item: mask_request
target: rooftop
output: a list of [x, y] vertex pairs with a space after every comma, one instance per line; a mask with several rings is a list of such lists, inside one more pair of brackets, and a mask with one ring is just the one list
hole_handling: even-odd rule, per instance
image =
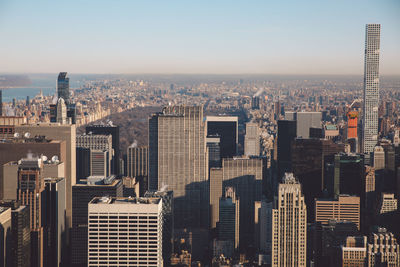
[[96, 197], [92, 199], [89, 203], [90, 204], [111, 204], [109, 205], [116, 204], [123, 204], [127, 205], [132, 204], [158, 204], [161, 200], [161, 198], [157, 197], [140, 197], [136, 198], [136, 197], [121, 198], [117, 198], [105, 196], [101, 197]]

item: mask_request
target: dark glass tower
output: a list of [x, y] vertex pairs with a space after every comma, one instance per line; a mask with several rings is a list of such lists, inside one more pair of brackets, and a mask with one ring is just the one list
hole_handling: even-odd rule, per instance
[[70, 101], [69, 82], [69, 77], [67, 77], [67, 72], [60, 72], [58, 77], [57, 84], [57, 93], [59, 98], [63, 98], [67, 105]]
[[292, 120], [279, 120], [278, 123], [277, 151], [278, 171], [278, 182], [282, 178], [285, 172], [292, 172], [292, 143], [296, 137], [296, 121]]

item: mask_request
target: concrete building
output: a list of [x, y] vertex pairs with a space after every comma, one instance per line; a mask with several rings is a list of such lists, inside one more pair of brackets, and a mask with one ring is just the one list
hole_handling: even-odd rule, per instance
[[207, 145], [209, 161], [209, 166], [210, 168], [221, 167], [221, 162], [220, 137], [218, 136], [207, 136]]
[[393, 233], [389, 232], [384, 228], [379, 228], [377, 232], [372, 233], [370, 237], [367, 249], [368, 267], [381, 266], [389, 266], [391, 267], [400, 266], [400, 248], [396, 238]]
[[68, 261], [67, 256], [67, 248], [65, 223], [66, 203], [66, 196], [65, 179], [56, 177], [51, 178], [47, 176], [44, 180], [45, 188], [43, 198], [46, 204], [44, 212], [43, 224], [44, 226], [44, 266], [53, 267], [66, 266]]
[[92, 176], [96, 176], [109, 177], [110, 175], [111, 165], [110, 167], [111, 159], [110, 161], [109, 151], [105, 150], [97, 150], [91, 149], [90, 152], [90, 175]]
[[296, 121], [296, 135], [297, 137], [308, 138], [310, 137], [310, 128], [320, 128], [323, 126], [321, 125], [322, 119], [322, 113], [320, 112], [311, 112], [305, 111], [299, 112], [295, 112], [291, 111], [293, 112], [285, 112], [285, 120], [292, 120]]
[[148, 147], [146, 146], [139, 147], [135, 146], [130, 146], [127, 150], [127, 177], [134, 177], [140, 183], [140, 187], [142, 188], [141, 192], [143, 193], [148, 190]]
[[21, 206], [18, 202], [14, 201], [8, 202], [0, 201], [0, 209], [5, 208], [11, 208], [11, 231], [8, 236], [11, 238], [11, 243], [9, 248], [5, 248], [8, 254], [6, 256], [7, 267], [9, 266], [22, 267], [31, 267], [31, 241], [30, 220], [30, 216], [29, 207], [25, 206]]
[[345, 244], [340, 247], [338, 264], [334, 266], [348, 267], [352, 267], [357, 266], [361, 267], [366, 265], [367, 259], [367, 236], [350, 236], [346, 238]]
[[246, 131], [244, 145], [244, 154], [247, 156], [260, 156], [260, 137], [259, 128], [258, 124], [254, 123], [246, 123]]
[[11, 266], [11, 247], [12, 243], [11, 228], [11, 208], [9, 207], [1, 207], [0, 205], [0, 266]]
[[362, 122], [363, 132], [362, 153], [368, 154], [372, 152], [378, 140], [378, 118], [379, 96], [379, 67], [380, 45], [380, 34], [381, 24], [367, 24], [366, 27], [365, 52], [364, 72], [363, 111], [363, 120]]
[[375, 169], [377, 171], [385, 168], [385, 152], [382, 146], [375, 146], [373, 152], [373, 166]]
[[360, 197], [356, 196], [343, 195], [339, 195], [338, 199], [315, 199], [315, 222], [320, 222], [323, 224], [328, 224], [330, 220], [345, 221], [354, 222], [360, 230]]
[[271, 245], [272, 249], [271, 258], [271, 266], [306, 266], [307, 262], [306, 256], [307, 232], [307, 210], [301, 188], [301, 186], [296, 180], [292, 173], [287, 173], [284, 178], [278, 189], [278, 195], [272, 207], [271, 213], [272, 227], [271, 225], [272, 235], [271, 233], [272, 240]]
[[[22, 133], [22, 137], [15, 138], [6, 140], [0, 143], [0, 199], [16, 199], [16, 197], [10, 197], [15, 196], [16, 192], [13, 188], [9, 189], [4, 183], [4, 175], [3, 165], [9, 162], [13, 161], [17, 161], [22, 158], [27, 156], [28, 152], [38, 156], [43, 155], [50, 159], [54, 156], [57, 156], [60, 161], [64, 162], [66, 159], [66, 143], [63, 141], [59, 141], [48, 139], [42, 136], [40, 136], [25, 138]], [[5, 190], [12, 195], [6, 195]], [[14, 153], [9, 153], [10, 150]]]
[[88, 242], [88, 267], [101, 266], [105, 265], [110, 266], [163, 266], [162, 250], [163, 238], [163, 223], [162, 202], [161, 198], [123, 198], [97, 197], [90, 201], [88, 205], [88, 229], [89, 233]]
[[230, 158], [236, 156], [238, 152], [238, 116], [206, 116], [207, 132], [207, 137], [212, 136], [220, 136], [220, 152], [221, 158]]
[[106, 135], [96, 134], [85, 134], [81, 135], [77, 135], [76, 138], [76, 147], [80, 147], [93, 149], [98, 150], [106, 150], [110, 151], [110, 154], [113, 155], [112, 139], [112, 135], [110, 134]]
[[113, 176], [105, 178], [103, 177], [94, 177], [92, 176], [82, 180], [80, 182], [72, 187], [73, 207], [73, 215], [71, 239], [71, 260], [72, 266], [88, 266], [88, 261], [87, 247], [88, 241], [88, 203], [95, 197], [107, 196], [114, 197], [123, 197], [123, 189], [122, 182]]
[[396, 197], [395, 199], [395, 194], [391, 193], [382, 193], [381, 195], [379, 209], [379, 214], [390, 213], [388, 212], [393, 212], [397, 211], [398, 205], [398, 201]]
[[112, 166], [111, 170], [111, 174], [119, 175], [120, 149], [119, 140], [119, 126], [113, 125], [110, 121], [109, 125], [95, 125], [87, 126], [86, 129], [86, 134], [88, 135], [92, 134], [93, 135], [111, 135], [112, 137], [112, 141], [113, 155], [111, 164]]
[[[42, 123], [44, 124], [24, 125], [16, 126], [15, 130], [22, 135], [29, 132], [31, 136], [46, 136], [46, 138], [62, 141], [64, 141], [66, 146], [65, 155], [65, 159], [59, 158], [60, 161], [64, 162], [66, 171], [65, 175], [66, 185], [66, 197], [67, 201], [66, 205], [67, 211], [66, 210], [67, 222], [67, 236], [69, 233], [68, 229], [72, 226], [72, 186], [76, 184], [76, 125], [73, 124], [61, 125], [57, 123]], [[48, 155], [44, 153], [39, 151], [50, 158], [54, 155]]]
[[324, 125], [323, 130], [323, 135], [325, 139], [331, 140], [337, 138], [339, 135], [339, 127], [338, 129], [337, 125], [327, 124], [328, 125]]
[[159, 190], [166, 184], [174, 193], [174, 198], [175, 228], [208, 228], [208, 156], [206, 146], [206, 126], [203, 116], [203, 106], [183, 106], [170, 106], [164, 107], [162, 112], [152, 115], [149, 121], [149, 190]]
[[237, 196], [240, 200], [240, 227], [239, 234], [240, 246], [246, 247], [247, 246], [254, 243], [254, 224], [255, 222], [254, 213], [255, 215], [254, 206], [255, 201], [260, 201], [262, 196], [264, 167], [263, 159], [259, 158], [235, 158], [231, 159], [223, 159], [222, 164], [222, 168], [212, 168], [210, 171], [210, 191], [211, 227], [213, 228], [219, 220], [219, 201], [225, 191], [226, 186], [234, 188]]

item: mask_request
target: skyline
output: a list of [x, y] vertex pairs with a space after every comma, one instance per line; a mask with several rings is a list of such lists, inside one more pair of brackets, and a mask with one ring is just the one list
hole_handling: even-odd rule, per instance
[[154, 1], [144, 3], [119, 1], [110, 7], [106, 1], [96, 1], [96, 5], [71, 0], [68, 4], [43, 1], [32, 3], [25, 1], [14, 2], [6, 0], [0, 3], [0, 36], [4, 37], [0, 50], [1, 65], [0, 73], [50, 73], [61, 70], [73, 73], [154, 74], [284, 74], [312, 75], [316, 74], [361, 75], [363, 71], [364, 39], [364, 28], [367, 23], [382, 23], [381, 75], [400, 75], [399, 27], [400, 17], [396, 16], [400, 10], [400, 3], [395, 1], [384, 1], [375, 6], [376, 1], [355, 1], [351, 7], [344, 1], [321, 5], [314, 1], [309, 1], [305, 4], [288, 1], [290, 6], [279, 3], [250, 2], [239, 1], [230, 6], [228, 1], [213, 3], [188, 3], [177, 1], [167, 2]]

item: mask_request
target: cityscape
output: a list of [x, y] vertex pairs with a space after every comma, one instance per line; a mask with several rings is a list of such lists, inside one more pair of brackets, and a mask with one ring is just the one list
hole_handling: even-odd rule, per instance
[[[288, 71], [263, 69], [259, 71], [227, 62], [226, 69], [214, 70], [221, 67], [207, 56], [219, 58], [218, 54], [203, 55], [202, 50], [166, 65], [162, 58], [152, 66], [153, 56], [171, 49], [171, 57], [178, 51], [163, 43], [156, 52], [143, 47], [142, 54], [150, 61], [138, 61], [144, 71], [139, 71], [121, 59], [117, 69], [104, 54], [104, 64], [110, 68], [106, 71], [91, 57], [90, 50], [97, 51], [98, 47], [86, 47], [86, 43], [66, 51], [58, 51], [60, 58], [53, 56], [52, 44], [42, 43], [48, 50], [28, 58], [26, 64], [18, 64], [20, 59], [7, 52], [8, 40], [0, 49], [5, 65], [0, 67], [0, 267], [168, 266], [193, 267], [265, 266], [270, 267], [400, 267], [400, 78], [400, 45], [391, 43], [399, 37], [400, 15], [400, 4], [383, 0], [384, 16], [394, 20], [381, 20], [365, 15], [355, 29], [364, 40], [348, 45], [360, 47], [358, 63], [353, 62], [353, 56], [338, 56], [344, 66], [325, 68], [317, 56], [311, 56], [303, 66], [288, 66]], [[174, 1], [169, 4], [157, 3], [154, 13], [183, 12], [213, 10], [202, 15], [210, 21], [194, 28], [201, 35], [204, 26], [211, 31], [204, 36], [213, 36], [212, 22], [220, 19], [215, 10], [244, 13], [250, 10], [257, 18], [266, 7], [281, 9], [280, 4], [231, 3], [180, 5]], [[163, 26], [162, 20], [145, 21], [148, 4], [117, 0], [113, 7], [101, 1], [94, 11], [110, 8], [113, 20], [103, 24], [105, 32], [123, 21], [135, 21], [144, 31]], [[11, 20], [7, 12], [25, 15], [16, 3], [4, 2], [5, 20], [0, 19], [0, 35], [11, 37], [5, 28]], [[79, 5], [72, 0], [77, 21], [98, 20], [97, 15], [90, 14], [80, 17], [82, 10], [89, 10], [88, 3]], [[34, 23], [52, 28], [51, 18], [64, 17], [72, 8]], [[145, 12], [136, 18], [123, 16], [129, 6]], [[72, 49], [82, 56], [77, 66], [67, 59]], [[168, 33], [192, 36], [183, 25], [181, 29], [167, 29]], [[42, 3], [38, 6], [53, 10], [58, 4]], [[31, 65], [36, 56], [44, 61], [39, 66]], [[288, 59], [283, 47], [281, 53], [283, 65]], [[198, 56], [200, 63], [192, 65], [192, 57]], [[237, 26], [228, 14], [220, 15]], [[119, 27], [111, 37], [118, 41]], [[375, 11], [369, 2], [364, 11]], [[277, 34], [272, 27], [263, 34]], [[26, 4], [35, 13], [40, 8]], [[15, 41], [15, 51], [23, 46]], [[308, 3], [313, 12], [320, 9]], [[355, 64], [363, 67], [349, 71]], [[200, 16], [193, 12], [193, 22]], [[117, 53], [110, 47], [110, 54]]]

